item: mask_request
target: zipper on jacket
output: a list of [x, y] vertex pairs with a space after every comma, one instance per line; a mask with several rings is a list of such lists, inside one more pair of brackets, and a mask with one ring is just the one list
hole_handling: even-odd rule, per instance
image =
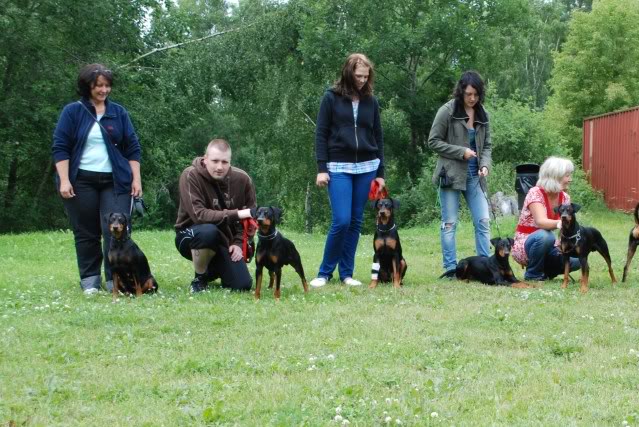
[[358, 144], [357, 125], [356, 120], [354, 117], [354, 128], [356, 144], [356, 150], [355, 163], [358, 163]]

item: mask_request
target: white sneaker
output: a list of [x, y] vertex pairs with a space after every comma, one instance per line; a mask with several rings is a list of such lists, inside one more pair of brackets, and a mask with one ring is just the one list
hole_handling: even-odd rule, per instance
[[348, 286], [361, 286], [362, 284], [363, 283], [351, 277], [347, 277], [347, 278], [343, 280], [343, 284], [347, 285]]
[[310, 281], [310, 286], [317, 288], [325, 286], [327, 283], [327, 279], [322, 277], [317, 277]]
[[99, 291], [99, 289], [95, 288], [88, 288], [83, 291], [83, 292], [85, 296], [91, 296], [97, 294]]

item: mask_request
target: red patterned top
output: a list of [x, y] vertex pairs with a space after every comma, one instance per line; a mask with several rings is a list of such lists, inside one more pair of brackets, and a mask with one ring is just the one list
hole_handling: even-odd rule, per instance
[[[545, 192], [542, 188], [535, 186], [529, 190], [523, 205], [514, 239], [514, 243], [511, 254], [514, 260], [518, 263], [523, 266], [527, 265], [528, 260], [524, 248], [524, 244], [529, 234], [539, 229], [535, 222], [529, 207], [530, 203], [541, 203], [546, 209], [547, 217], [551, 219], [559, 219], [559, 215], [555, 214]], [[570, 198], [567, 193], [561, 192], [559, 198], [559, 204], [570, 203]], [[559, 240], [557, 240], [556, 245], [559, 245]]]

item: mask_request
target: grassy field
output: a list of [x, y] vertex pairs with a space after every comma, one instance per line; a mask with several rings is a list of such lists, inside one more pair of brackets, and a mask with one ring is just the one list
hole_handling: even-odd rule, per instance
[[[267, 289], [258, 304], [250, 294], [230, 293], [220, 289], [192, 296], [187, 292], [192, 275], [190, 264], [175, 252], [172, 231], [139, 232], [133, 237], [146, 253], [161, 287], [159, 295], [120, 299], [116, 305], [106, 293], [87, 299], [79, 290], [71, 233], [59, 232], [0, 236], [0, 425], [174, 426], [179, 425], [319, 426], [348, 425], [636, 425], [639, 421], [639, 258], [631, 271], [629, 282], [612, 287], [602, 257], [592, 254], [591, 292], [581, 295], [577, 283], [561, 291], [559, 278], [538, 289], [522, 290], [436, 280], [441, 271], [438, 231], [435, 225], [422, 229], [399, 230], [409, 267], [403, 290], [395, 291], [385, 284], [370, 292], [366, 287], [346, 288], [336, 282], [304, 295], [294, 270], [285, 267], [282, 300], [277, 304]], [[620, 213], [580, 214], [581, 223], [598, 227], [609, 242], [616, 272], [620, 280], [632, 218]], [[309, 280], [317, 272], [323, 247], [323, 236], [284, 232], [300, 249]], [[367, 282], [370, 276], [372, 236], [361, 238], [355, 277]], [[471, 256], [472, 226], [466, 221], [458, 228], [459, 256]], [[502, 233], [514, 230], [513, 219], [498, 223]]]

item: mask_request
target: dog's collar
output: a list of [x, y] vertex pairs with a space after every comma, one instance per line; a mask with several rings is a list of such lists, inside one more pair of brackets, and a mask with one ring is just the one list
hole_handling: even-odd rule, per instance
[[259, 239], [270, 240], [274, 239], [277, 235], [278, 234], [278, 230], [276, 229], [272, 234], [268, 235], [263, 235], [258, 232], [257, 235]]
[[377, 230], [381, 232], [387, 232], [392, 230], [396, 228], [396, 224], [394, 223], [393, 222], [393, 226], [387, 229], [384, 229], [380, 228], [379, 223], [377, 226]]
[[575, 234], [571, 236], [565, 236], [563, 232], [561, 234], [562, 237], [568, 240], [576, 239], [575, 240], [575, 242], [577, 242], [581, 239], [580, 232], [581, 230], [579, 229], [576, 234]]

